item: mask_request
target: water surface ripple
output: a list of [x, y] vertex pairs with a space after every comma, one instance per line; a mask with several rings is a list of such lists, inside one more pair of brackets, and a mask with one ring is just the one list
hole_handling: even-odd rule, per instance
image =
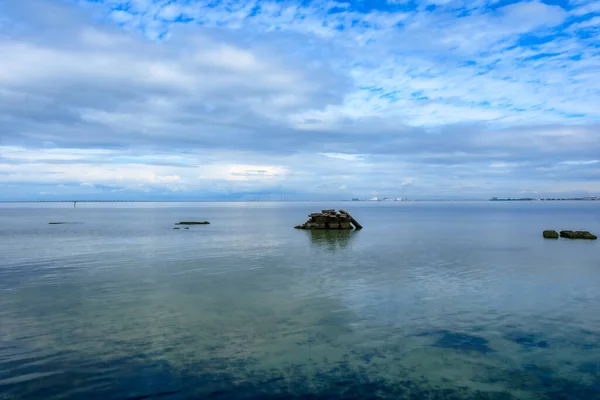
[[[80, 204], [76, 210], [65, 204], [0, 204], [0, 399], [364, 399], [600, 399], [600, 242], [541, 239], [542, 229], [584, 229], [600, 233], [600, 202], [500, 202], [287, 203], [204, 203]], [[312, 212], [327, 208], [347, 209], [366, 227], [360, 232], [310, 232], [291, 229]], [[212, 224], [173, 231], [174, 223], [183, 220], [209, 220]]]

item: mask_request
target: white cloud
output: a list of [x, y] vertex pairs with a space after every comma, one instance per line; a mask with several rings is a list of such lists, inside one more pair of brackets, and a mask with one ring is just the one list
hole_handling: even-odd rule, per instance
[[524, 163], [512, 162], [497, 162], [490, 164], [490, 168], [504, 169], [518, 167], [524, 165]]
[[[10, 4], [10, 19], [0, 23], [0, 131], [2, 138], [0, 182], [98, 184], [189, 191], [212, 188], [225, 191], [318, 188], [321, 192], [359, 194], [376, 190], [393, 197], [398, 190], [442, 195], [458, 191], [471, 194], [526, 186], [548, 191], [549, 167], [582, 161], [579, 180], [598, 181], [588, 163], [600, 150], [597, 128], [600, 117], [600, 66], [595, 39], [576, 33], [597, 23], [592, 2], [569, 12], [535, 0], [491, 9], [483, 2], [442, 1], [434, 8], [395, 4], [387, 9], [359, 12], [345, 3], [325, 2], [308, 4], [248, 1], [210, 5], [197, 1], [112, 1], [86, 7], [33, 1]], [[570, 28], [575, 34], [558, 35], [565, 21], [577, 20]], [[561, 179], [576, 181], [566, 167]], [[171, 23], [180, 16], [192, 23]], [[568, 20], [575, 14], [587, 17]]]
[[346, 161], [359, 161], [363, 160], [363, 156], [362, 155], [354, 154], [331, 153], [319, 153], [322, 155], [329, 158], [338, 159]]
[[582, 22], [573, 24], [569, 27], [569, 31], [577, 31], [589, 28], [596, 28], [600, 27], [600, 16], [596, 16], [596, 17], [591, 18]]
[[600, 13], [600, 3], [596, 1], [593, 1], [589, 2], [583, 2], [583, 4], [578, 7], [577, 7], [571, 11], [571, 14], [578, 16], [583, 16], [588, 15], [594, 13]]
[[91, 186], [96, 185], [124, 185], [134, 189], [138, 185], [159, 187], [170, 184], [179, 184], [183, 187], [195, 188], [204, 183], [220, 180], [227, 181], [253, 181], [259, 184], [269, 181], [284, 179], [288, 169], [280, 166], [252, 164], [240, 164], [224, 161], [207, 162], [204, 157], [190, 156], [186, 158], [169, 154], [139, 154], [128, 156], [121, 151], [113, 151], [102, 149], [72, 149], [56, 148], [44, 150], [34, 150], [17, 147], [0, 146], [0, 183], [55, 183]]
[[600, 160], [584, 160], [580, 161], [563, 161], [558, 164], [571, 165], [589, 165], [593, 164], [600, 163]]
[[112, 12], [111, 11], [110, 18], [112, 19], [116, 22], [118, 23], [125, 24], [132, 22], [133, 20], [137, 20], [135, 16], [129, 13], [122, 10], [116, 10]]

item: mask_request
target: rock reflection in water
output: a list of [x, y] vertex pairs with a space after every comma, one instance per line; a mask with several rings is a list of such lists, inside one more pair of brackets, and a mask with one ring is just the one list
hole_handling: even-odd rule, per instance
[[358, 231], [350, 230], [310, 230], [305, 233], [310, 237], [312, 246], [326, 249], [330, 251], [334, 251], [343, 249], [347, 247], [359, 233]]

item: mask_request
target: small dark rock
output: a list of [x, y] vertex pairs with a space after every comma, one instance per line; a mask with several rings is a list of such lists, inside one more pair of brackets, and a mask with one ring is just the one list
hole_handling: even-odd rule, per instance
[[561, 231], [560, 233], [560, 237], [571, 239], [579, 239], [592, 240], [596, 240], [597, 236], [587, 231]]
[[546, 230], [544, 231], [543, 232], [543, 237], [547, 239], [557, 239], [559, 238], [559, 234], [557, 231], [553, 230]]
[[505, 339], [510, 340], [524, 347], [531, 348], [548, 348], [550, 347], [549, 343], [545, 340], [541, 340], [541, 338], [534, 334], [528, 333], [517, 332], [513, 332], [504, 336]]
[[49, 222], [50, 225], [56, 225], [67, 224], [67, 222]]
[[181, 228], [177, 227], [174, 227], [173, 230], [178, 230]]
[[431, 331], [422, 333], [417, 335], [423, 337], [431, 336], [438, 337], [437, 341], [432, 346], [437, 347], [451, 349], [460, 351], [473, 352], [478, 352], [483, 354], [495, 352], [494, 350], [488, 346], [488, 340], [482, 337], [472, 335], [468, 334], [443, 330], [438, 331]]

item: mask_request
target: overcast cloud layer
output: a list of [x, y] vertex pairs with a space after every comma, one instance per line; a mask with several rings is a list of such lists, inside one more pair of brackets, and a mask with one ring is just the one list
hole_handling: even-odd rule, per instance
[[466, 198], [600, 195], [600, 1], [413, 1], [310, 2], [155, 0], [0, 0], [0, 200], [97, 198], [130, 199], [343, 199], [354, 197]]

